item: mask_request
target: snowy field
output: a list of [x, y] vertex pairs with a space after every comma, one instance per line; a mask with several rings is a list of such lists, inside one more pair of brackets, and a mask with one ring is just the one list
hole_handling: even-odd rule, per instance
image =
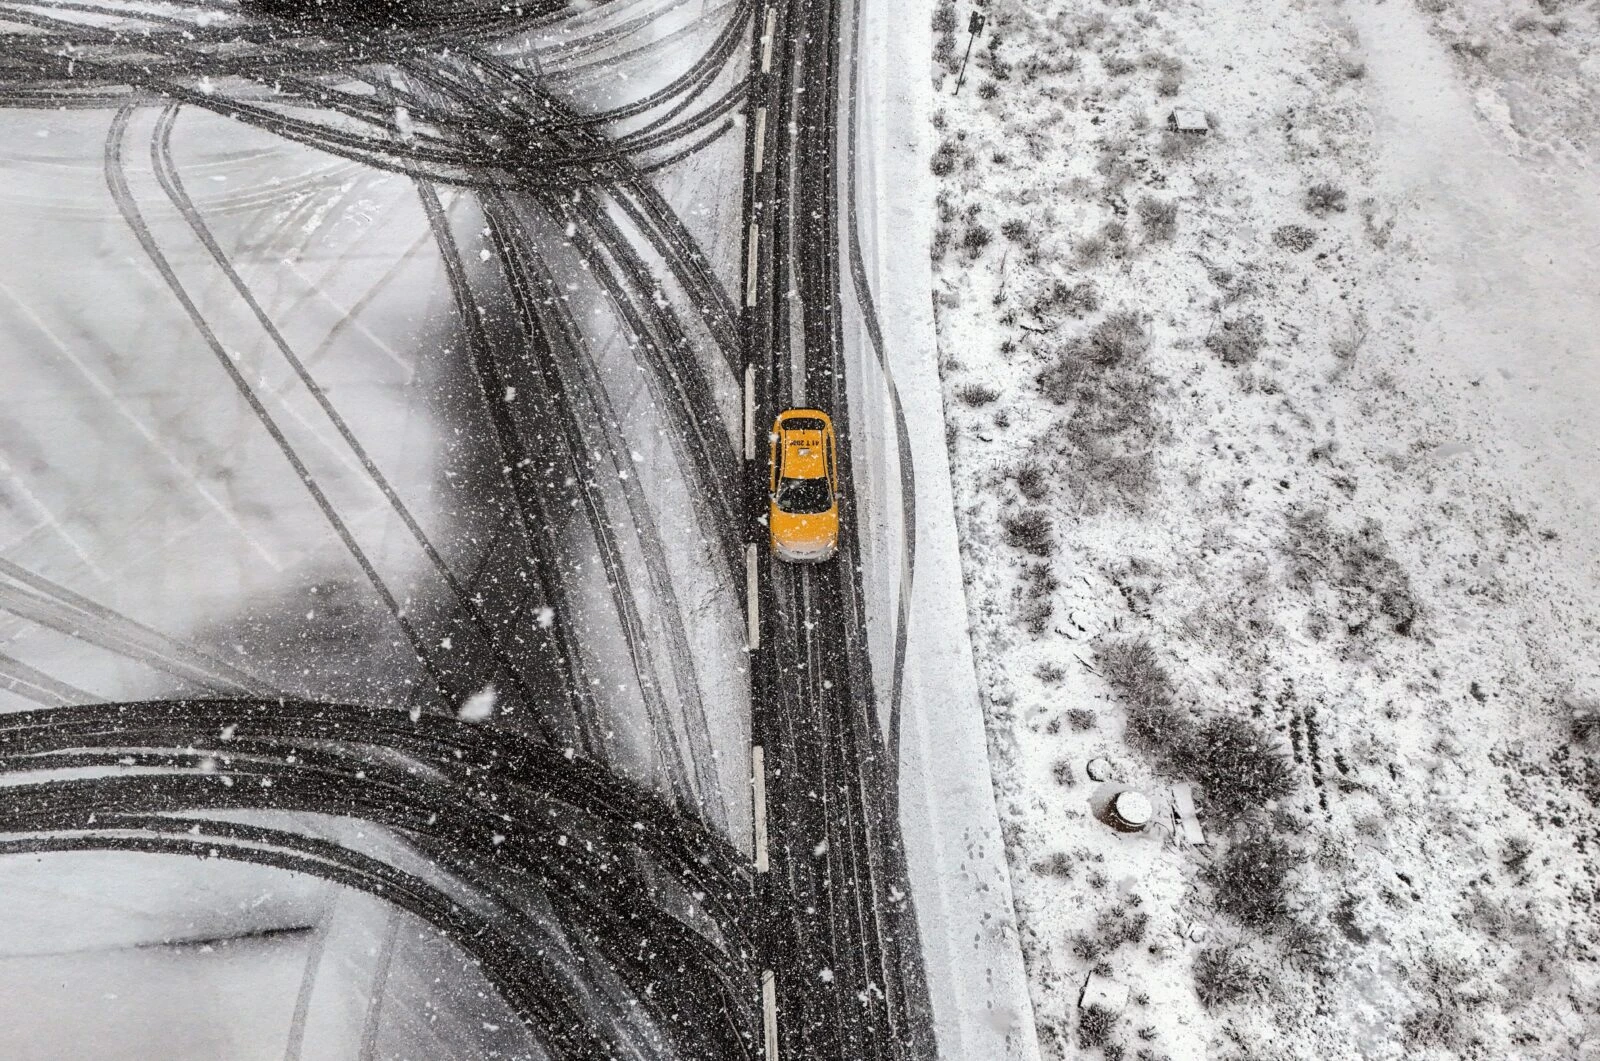
[[[1600, 199], [1595, 196], [1595, 5], [1414, 0], [1066, 5], [996, 0], [957, 96], [968, 8], [935, 4], [934, 299], [968, 606], [1032, 1001], [1045, 1058], [1585, 1058], [1599, 1056], [1600, 765], [1592, 717], [1600, 686], [1600, 424], [1591, 413], [1600, 395]], [[1098, 758], [1155, 802], [1158, 828], [1120, 835], [1092, 815], [1087, 761]], [[1173, 783], [1195, 781], [1202, 843], [1166, 827]], [[1166, 128], [1175, 106], [1203, 112], [1210, 132], [1183, 135]], [[1097, 1007], [1078, 1002], [1090, 973], [1126, 986]]]
[[[196, 109], [154, 102], [131, 108], [7, 109], [0, 124], [0, 380], [0, 709], [246, 693], [407, 707], [428, 681], [404, 640], [410, 633], [467, 671], [476, 663], [451, 617], [450, 579], [475, 591], [477, 604], [537, 629], [545, 602], [502, 577], [510, 553], [500, 472], [460, 352], [468, 345], [439, 244], [416, 184]], [[0, 860], [7, 916], [0, 930], [0, 1057], [8, 1059], [441, 1058], [541, 1056], [512, 1010], [436, 929], [347, 888], [282, 870], [150, 855], [94, 853]], [[603, 441], [596, 417], [584, 423], [596, 466], [620, 471], [596, 490], [621, 518], [612, 530], [641, 587], [634, 602], [654, 653], [630, 673], [620, 623], [591, 538], [552, 523], [572, 561], [570, 622], [604, 681], [601, 728], [617, 769], [666, 790], [672, 772], [692, 773], [701, 812], [740, 845], [749, 840], [747, 664], [730, 575], [721, 574], [655, 395], [644, 383], [629, 336], [588, 288], [594, 378], [627, 427]], [[658, 186], [720, 264], [738, 260], [740, 137], [675, 164]], [[731, 6], [707, 3], [609, 41], [628, 52], [637, 92], [652, 90], [707, 48]], [[437, 196], [472, 281], [497, 294], [480, 200], [447, 186]], [[553, 85], [580, 94], [617, 56], [525, 40], [506, 49], [549, 47]], [[643, 666], [699, 717], [646, 719]], [[296, 821], [289, 825], [368, 849], [387, 843], [381, 828]], [[730, 374], [717, 395], [730, 440], [737, 424], [737, 385]], [[551, 263], [578, 276], [567, 239], [547, 232]], [[427, 708], [454, 711], [484, 684], [480, 679]], [[501, 696], [500, 722], [521, 725], [512, 696]]]

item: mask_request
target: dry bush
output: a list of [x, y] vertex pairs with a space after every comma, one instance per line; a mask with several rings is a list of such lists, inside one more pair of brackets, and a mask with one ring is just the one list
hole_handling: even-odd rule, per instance
[[1600, 745], [1600, 698], [1587, 696], [1572, 692], [1567, 692], [1561, 696], [1561, 704], [1570, 716], [1570, 734], [1572, 743], [1583, 746]]
[[1182, 85], [1181, 77], [1177, 74], [1168, 72], [1162, 75], [1157, 83], [1156, 90], [1158, 95], [1165, 98], [1174, 98], [1180, 93]]
[[1114, 951], [1125, 944], [1142, 942], [1146, 937], [1150, 918], [1145, 912], [1117, 906], [1104, 911], [1098, 916], [1092, 932], [1080, 932], [1073, 935], [1072, 946], [1073, 953], [1082, 960], [1093, 961]]
[[992, 387], [982, 383], [967, 383], [956, 389], [956, 397], [965, 405], [976, 408], [993, 403], [999, 396], [999, 391]]
[[1265, 343], [1263, 319], [1255, 314], [1245, 314], [1223, 322], [1209, 333], [1204, 342], [1206, 348], [1219, 356], [1225, 364], [1234, 365], [1249, 364], [1255, 360]]
[[1021, 606], [1020, 621], [1031, 636], [1038, 637], [1045, 633], [1053, 616], [1054, 594], [1060, 585], [1048, 562], [1025, 564], [1022, 575], [1022, 581], [1015, 594]]
[[1392, 556], [1379, 524], [1369, 518], [1354, 533], [1333, 527], [1325, 511], [1316, 507], [1289, 515], [1283, 550], [1289, 562], [1290, 584], [1307, 592], [1324, 583], [1335, 591], [1341, 602], [1346, 632], [1353, 636], [1365, 633], [1373, 620], [1381, 616], [1397, 634], [1412, 637], [1423, 612], [1406, 572]]
[[1088, 331], [1069, 341], [1037, 379], [1042, 391], [1052, 402], [1067, 407], [1052, 440], [1058, 442], [1062, 475], [1075, 499], [1091, 511], [1109, 504], [1137, 510], [1151, 489], [1155, 472], [1153, 445], [1163, 430], [1156, 408], [1158, 379], [1143, 358], [1150, 341], [1138, 315], [1125, 311], [1110, 314]]
[[1270, 733], [1248, 720], [1224, 715], [1211, 719], [1199, 728], [1192, 741], [1176, 752], [1174, 765], [1180, 773], [1193, 777], [1200, 784], [1207, 810], [1226, 822], [1238, 821], [1268, 802], [1282, 799], [1293, 790], [1294, 780], [1289, 761]]
[[985, 225], [974, 223], [967, 227], [962, 238], [963, 249], [972, 257], [977, 257], [985, 250], [992, 241], [993, 235], [990, 229]]
[[1305, 191], [1304, 208], [1314, 215], [1321, 217], [1330, 213], [1343, 212], [1347, 209], [1347, 192], [1338, 186], [1325, 181], [1311, 186]]
[[1136, 61], [1124, 55], [1115, 53], [1110, 55], [1102, 55], [1101, 60], [1102, 66], [1108, 76], [1115, 77], [1121, 77], [1132, 73], [1139, 68]]
[[1258, 992], [1262, 978], [1235, 945], [1215, 945], [1204, 948], [1195, 958], [1192, 973], [1197, 994], [1201, 1002], [1208, 1010], [1226, 1006]]
[[1473, 1014], [1489, 1001], [1482, 992], [1469, 990], [1466, 986], [1472, 974], [1463, 963], [1429, 953], [1424, 956], [1422, 963], [1424, 979], [1416, 985], [1423, 996], [1422, 1004], [1401, 1024], [1402, 1040], [1413, 1051], [1439, 1051], [1456, 1056], [1478, 1056], [1479, 1036]]
[[1091, 281], [1082, 281], [1069, 285], [1057, 279], [1033, 303], [1030, 310], [1038, 317], [1059, 308], [1074, 317], [1083, 317], [1099, 308], [1100, 302], [1098, 290]]
[[1108, 248], [1107, 242], [1102, 236], [1094, 235], [1077, 239], [1073, 244], [1073, 249], [1077, 262], [1084, 267], [1090, 267], [1098, 264], [1105, 259]]
[[1143, 354], [1148, 347], [1149, 339], [1139, 315], [1130, 311], [1123, 310], [1110, 313], [1074, 344], [1078, 355], [1091, 364], [1102, 367], [1112, 367]]
[[1297, 253], [1309, 250], [1317, 241], [1317, 233], [1308, 227], [1296, 224], [1289, 224], [1277, 227], [1273, 233], [1273, 242], [1281, 248]]
[[1117, 1023], [1117, 1016], [1113, 1011], [1097, 1006], [1092, 1005], [1080, 1011], [1078, 1030], [1078, 1040], [1081, 1047], [1088, 1048], [1103, 1046], [1108, 1043]]
[[1232, 843], [1220, 859], [1202, 869], [1202, 877], [1213, 889], [1217, 909], [1252, 928], [1265, 931], [1281, 930], [1292, 923], [1288, 903], [1290, 874], [1300, 863], [1301, 857], [1283, 838], [1258, 830]]
[[1104, 14], [1097, 13], [1086, 18], [1079, 19], [1069, 27], [1064, 27], [1062, 43], [1066, 48], [1080, 50], [1088, 47], [1104, 33], [1108, 26], [1108, 20]]
[[1019, 490], [1027, 500], [1037, 502], [1043, 500], [1049, 492], [1050, 474], [1042, 464], [1029, 460], [1019, 466], [1013, 474]]
[[1043, 511], [1036, 509], [1029, 509], [1003, 518], [1002, 525], [1007, 543], [1032, 555], [1042, 557], [1050, 556], [1054, 551], [1053, 523]]
[[1160, 662], [1152, 645], [1142, 637], [1103, 642], [1095, 647], [1095, 658], [1104, 677], [1125, 704], [1127, 711], [1126, 737], [1132, 746], [1165, 761], [1174, 749], [1181, 747], [1192, 733], [1192, 725], [1177, 705], [1175, 685], [1170, 674]]
[[[935, 37], [933, 52], [933, 59], [935, 64], [953, 72], [959, 60], [956, 50], [957, 17], [954, 3], [942, 2], [936, 6], [932, 19], [932, 27]], [[936, 70], [934, 74], [934, 83], [937, 88], [941, 74]]]
[[954, 171], [958, 158], [958, 150], [953, 140], [945, 139], [936, 148], [930, 160], [930, 168], [933, 174], [941, 177], [950, 175]]
[[1139, 200], [1136, 209], [1148, 239], [1154, 242], [1167, 242], [1175, 237], [1177, 226], [1178, 208], [1176, 202], [1159, 200], [1152, 197], [1146, 197]]
[[1200, 138], [1167, 130], [1162, 133], [1157, 149], [1160, 157], [1167, 161], [1180, 161], [1189, 157], [1199, 146]]
[[1091, 709], [1079, 707], [1068, 710], [1066, 717], [1069, 725], [1074, 731], [1086, 732], [1097, 727], [1097, 717]]
[[1001, 228], [1002, 235], [1011, 242], [1027, 245], [1032, 242], [1027, 224], [1022, 219], [1011, 218], [1002, 223]]

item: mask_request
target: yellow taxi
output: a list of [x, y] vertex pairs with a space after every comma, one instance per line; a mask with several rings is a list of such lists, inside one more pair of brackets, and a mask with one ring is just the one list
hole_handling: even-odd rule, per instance
[[831, 558], [837, 550], [839, 530], [838, 477], [835, 435], [830, 417], [816, 409], [790, 409], [777, 416], [770, 437], [769, 526], [772, 550], [779, 559], [791, 562], [818, 562]]

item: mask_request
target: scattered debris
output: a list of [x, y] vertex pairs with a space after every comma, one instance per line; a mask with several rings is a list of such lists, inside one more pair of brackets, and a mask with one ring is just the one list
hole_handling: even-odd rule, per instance
[[1109, 977], [1090, 972], [1079, 995], [1079, 1009], [1099, 1008], [1112, 1013], [1120, 1013], [1126, 1008], [1130, 994], [1130, 987]]
[[1174, 108], [1169, 114], [1167, 120], [1168, 127], [1171, 131], [1197, 135], [1205, 135], [1211, 130], [1205, 112], [1191, 108]]
[[1193, 846], [1205, 845], [1206, 841], [1204, 833], [1199, 823], [1193, 797], [1193, 787], [1189, 782], [1182, 782], [1172, 786], [1172, 804], [1174, 817], [1176, 821], [1176, 831], [1189, 844]]

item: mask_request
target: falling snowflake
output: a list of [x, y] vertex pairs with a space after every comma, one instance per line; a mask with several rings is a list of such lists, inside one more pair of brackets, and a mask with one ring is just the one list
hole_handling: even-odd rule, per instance
[[486, 686], [468, 698], [461, 707], [457, 715], [460, 720], [470, 722], [480, 722], [489, 719], [494, 713], [497, 695], [493, 684]]

